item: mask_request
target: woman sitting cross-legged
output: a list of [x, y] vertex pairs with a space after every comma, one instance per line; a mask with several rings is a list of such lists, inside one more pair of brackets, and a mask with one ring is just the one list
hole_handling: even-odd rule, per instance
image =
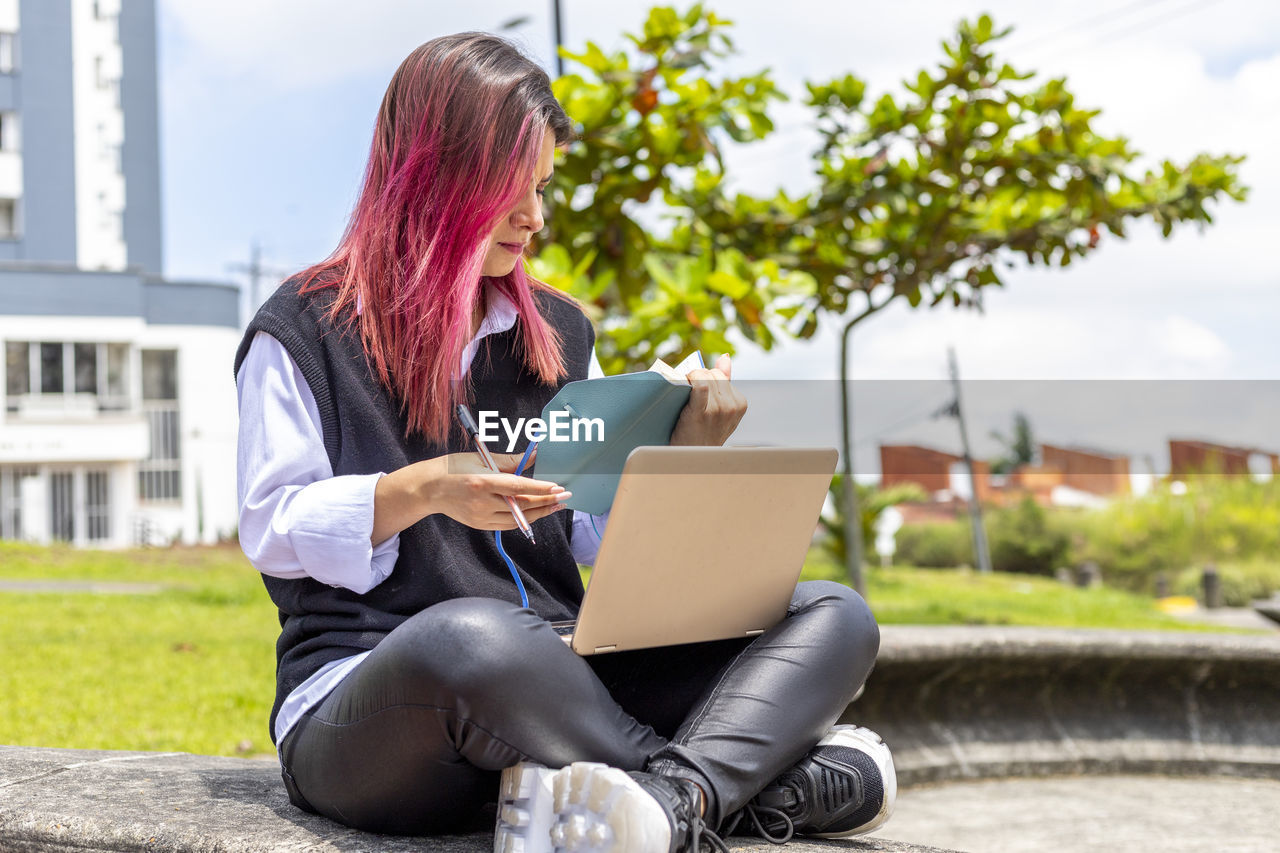
[[[361, 192], [341, 243], [329, 258], [285, 282], [256, 314], [238, 351], [240, 540], [280, 612], [277, 693], [269, 722], [292, 803], [362, 831], [430, 835], [473, 828], [498, 804], [499, 847], [511, 851], [592, 850], [632, 853], [692, 851], [732, 829], [771, 836], [856, 834], [877, 828], [891, 812], [895, 784], [890, 753], [873, 733], [834, 724], [872, 670], [879, 631], [864, 601], [846, 586], [801, 582], [781, 623], [753, 638], [579, 657], [554, 632], [550, 621], [574, 618], [584, 594], [577, 564], [592, 562], [606, 519], [564, 509], [567, 492], [552, 483], [516, 474], [519, 455], [497, 455], [498, 474], [487, 469], [453, 416], [459, 402], [513, 419], [537, 415], [563, 384], [599, 374], [592, 327], [575, 301], [528, 276], [521, 255], [543, 225], [541, 206], [556, 150], [575, 136], [541, 69], [498, 36], [466, 32], [422, 44], [397, 69], [382, 104]], [[671, 437], [672, 444], [723, 445], [746, 410], [726, 356], [714, 368], [690, 372], [692, 393]], [[529, 606], [523, 606], [494, 535], [523, 577]], [[509, 497], [528, 519], [537, 544], [516, 532]]]

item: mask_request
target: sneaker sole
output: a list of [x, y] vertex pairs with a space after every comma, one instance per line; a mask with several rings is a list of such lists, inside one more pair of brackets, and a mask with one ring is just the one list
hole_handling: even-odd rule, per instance
[[666, 816], [657, 802], [623, 771], [603, 764], [580, 762], [555, 771], [526, 761], [503, 771], [493, 853], [668, 853], [671, 829]]
[[850, 831], [831, 833], [805, 833], [805, 837], [828, 838], [845, 838], [872, 832], [883, 826], [892, 814], [896, 798], [896, 775], [890, 751], [879, 735], [867, 728], [850, 725], [834, 726], [817, 746], [831, 745], [851, 747], [862, 751], [871, 756], [880, 771], [883, 790], [883, 800], [881, 808], [871, 820]]

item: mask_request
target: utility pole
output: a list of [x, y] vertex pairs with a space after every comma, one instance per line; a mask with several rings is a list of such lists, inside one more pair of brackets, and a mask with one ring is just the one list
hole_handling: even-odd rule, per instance
[[980, 503], [978, 496], [978, 486], [963, 413], [956, 355], [953, 347], [949, 347], [948, 352], [950, 373], [954, 394], [954, 414], [959, 425], [964, 462], [969, 476], [971, 493], [969, 503], [969, 507], [973, 531], [974, 549], [979, 571], [986, 574], [993, 570], [984, 528]]
[[553, 24], [554, 48], [554, 58], [557, 78], [563, 76], [563, 60], [559, 52], [562, 42], [561, 13], [560, 0], [552, 0]]
[[289, 274], [288, 271], [264, 267], [261, 262], [261, 247], [259, 241], [255, 239], [251, 244], [250, 255], [250, 260], [248, 264], [237, 263], [228, 265], [229, 271], [246, 274], [249, 279], [249, 315], [251, 316], [266, 299], [261, 291], [261, 282], [268, 278], [282, 278]]

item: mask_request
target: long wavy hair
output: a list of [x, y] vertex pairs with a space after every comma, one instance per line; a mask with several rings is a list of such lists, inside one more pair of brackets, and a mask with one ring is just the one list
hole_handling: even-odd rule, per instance
[[[414, 50], [395, 71], [379, 110], [363, 186], [339, 246], [327, 259], [303, 271], [303, 292], [336, 287], [328, 318], [338, 327], [355, 324], [376, 377], [396, 396], [407, 419], [407, 434], [418, 433], [440, 443], [448, 436], [455, 404], [465, 396], [470, 369], [455, 383], [458, 364], [470, 339], [473, 310], [481, 296], [483, 266], [492, 232], [529, 188], [547, 128], [559, 147], [575, 138], [572, 124], [553, 94], [547, 74], [509, 42], [490, 33], [466, 32], [433, 39]], [[563, 375], [560, 338], [537, 311], [532, 290], [560, 292], [528, 276], [520, 262], [509, 275], [487, 279], [516, 305], [519, 316], [517, 346], [528, 372], [550, 384]]]

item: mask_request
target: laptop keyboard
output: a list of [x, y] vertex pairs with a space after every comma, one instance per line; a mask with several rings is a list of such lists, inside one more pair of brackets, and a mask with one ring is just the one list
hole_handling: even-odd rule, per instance
[[562, 621], [550, 623], [553, 629], [559, 636], [569, 636], [574, 633], [576, 626], [576, 621]]

